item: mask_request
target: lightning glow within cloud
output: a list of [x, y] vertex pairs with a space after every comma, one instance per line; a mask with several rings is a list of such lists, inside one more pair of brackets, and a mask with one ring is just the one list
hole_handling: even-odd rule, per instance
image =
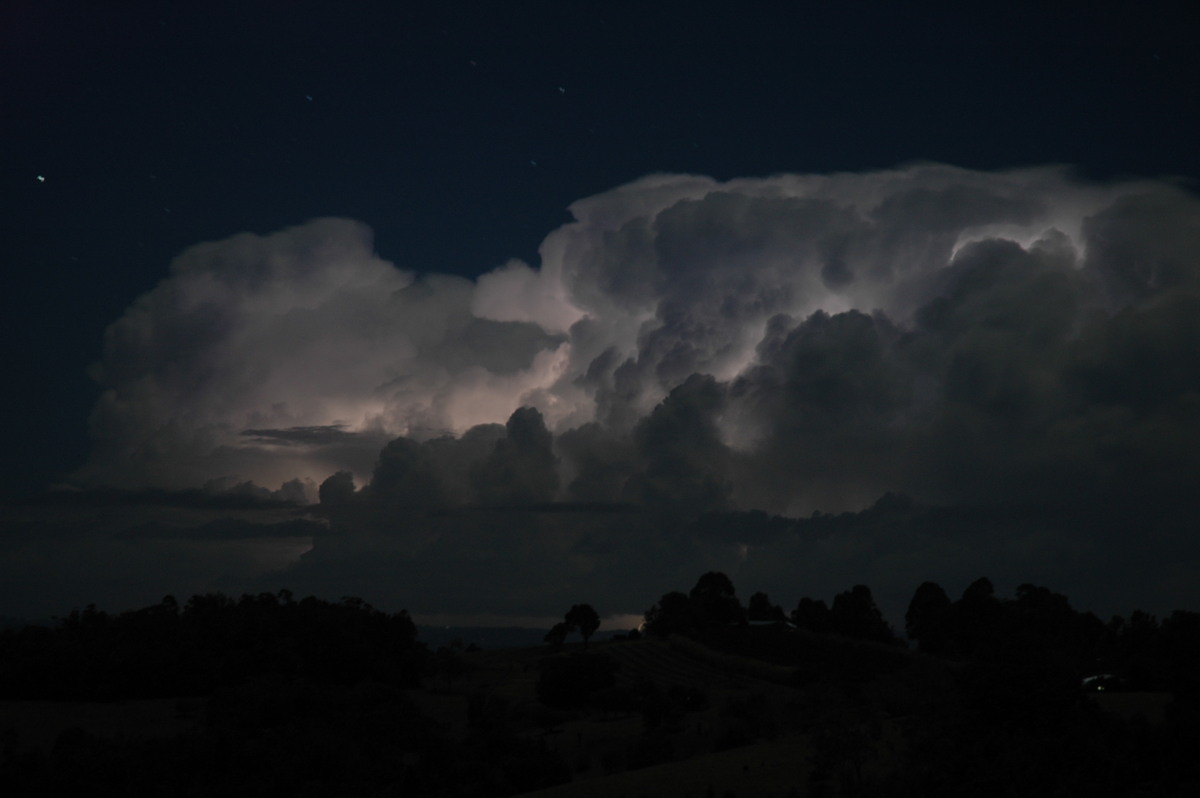
[[[175, 260], [169, 276], [109, 328], [95, 375], [105, 390], [91, 420], [96, 451], [78, 479], [95, 483], [186, 487], [233, 475], [272, 487], [296, 477], [318, 481], [344, 468], [367, 480], [383, 444], [399, 435], [422, 440], [488, 423], [502, 424], [522, 405], [541, 411], [561, 456], [560, 498], [620, 499], [674, 491], [676, 478], [699, 462], [733, 504], [785, 512], [862, 506], [884, 490], [907, 489], [936, 498], [953, 497], [1070, 462], [1087, 481], [1094, 434], [1131, 442], [1136, 424], [1159, 428], [1181, 405], [1152, 408], [1120, 393], [1130, 350], [1188, 338], [1187, 308], [1197, 293], [1200, 214], [1195, 198], [1165, 183], [1091, 184], [1055, 167], [980, 173], [935, 164], [883, 172], [715, 181], [697, 176], [655, 175], [572, 204], [574, 218], [543, 241], [539, 269], [514, 261], [476, 280], [404, 272], [374, 254], [368, 229], [352, 221], [325, 219], [263, 237], [246, 234], [192, 248]], [[588, 481], [598, 468], [614, 475], [603, 491]], [[597, 437], [627, 442], [601, 455]]]

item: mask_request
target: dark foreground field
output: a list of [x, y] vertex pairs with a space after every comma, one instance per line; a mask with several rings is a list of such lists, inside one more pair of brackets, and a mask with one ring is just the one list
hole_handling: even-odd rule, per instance
[[[441, 650], [421, 684], [363, 701], [362, 688], [328, 692], [311, 685], [257, 683], [251, 690], [220, 691], [212, 697], [95, 701], [7, 701], [0, 703], [0, 729], [5, 735], [5, 780], [25, 787], [69, 791], [75, 780], [92, 785], [91, 794], [779, 796], [824, 794], [952, 794], [953, 785], [973, 784], [988, 795], [989, 779], [1000, 782], [1006, 757], [1024, 756], [1023, 766], [1066, 774], [1101, 790], [1094, 794], [1121, 794], [1122, 772], [1139, 768], [1139, 752], [1148, 755], [1170, 726], [1168, 716], [1176, 709], [1168, 694], [1084, 694], [1058, 706], [1032, 704], [1021, 696], [996, 696], [1008, 706], [970, 706], [986, 697], [963, 667], [900, 649], [791, 632], [786, 648], [824, 664], [800, 677], [794, 667], [719, 650], [685, 638], [618, 640], [593, 645], [585, 653], [578, 643], [556, 652], [541, 647], [492, 651]], [[582, 669], [603, 662], [613, 679], [579, 694], [548, 695], [546, 673], [560, 667]], [[187, 770], [231, 767], [232, 781], [212, 772], [193, 773], [190, 783], [139, 771], [149, 755]], [[381, 722], [380, 714], [400, 715], [428, 738], [416, 741]], [[364, 726], [375, 727], [381, 751], [348, 753]], [[1024, 681], [1024, 688], [1050, 700], [1053, 686]], [[972, 773], [954, 772], [969, 765], [973, 754], [993, 763]], [[1077, 747], [1095, 749], [1061, 752], [1072, 741], [1054, 736], [1074, 729]], [[1079, 772], [1087, 764], [1102, 775], [1086, 778]], [[997, 691], [1015, 686], [995, 674]], [[979, 722], [976, 741], [961, 736]], [[765, 644], [761, 629], [748, 649]], [[1050, 741], [1059, 747], [1027, 754]], [[345, 704], [340, 710], [323, 705], [332, 699]], [[309, 758], [322, 764], [315, 779]]]
[[[553, 629], [542, 646], [485, 649], [451, 643], [430, 651], [405, 613], [388, 615], [354, 598], [334, 603], [289, 595], [201, 596], [114, 616], [89, 608], [61, 620], [56, 628], [29, 627], [0, 633], [0, 784], [12, 795], [237, 796], [734, 796], [850, 795], [924, 796], [1087, 795], [1200, 795], [1200, 697], [1195, 667], [1200, 625], [1190, 613], [1177, 613], [1161, 625], [1144, 616], [1106, 625], [1028, 589], [1015, 602], [990, 598], [933, 603], [916, 630], [923, 651], [903, 645], [879, 624], [801, 627], [825, 616], [803, 601], [790, 622], [749, 620], [730, 598], [707, 608], [700, 600], [670, 593], [648, 614], [647, 635], [567, 644]], [[576, 606], [567, 616], [587, 625], [590, 615]], [[1035, 599], [1056, 612], [1027, 612]]]
[[[501, 771], [531, 754], [546, 773], [465, 780], [468, 784], [409, 785], [360, 785], [371, 791], [321, 792], [321, 784], [300, 785], [292, 775], [279, 781], [312, 795], [470, 794], [474, 787], [503, 794], [541, 780], [554, 784], [532, 794], [557, 796], [622, 795], [809, 795], [815, 729], [830, 723], [859, 723], [862, 712], [834, 686], [798, 688], [789, 668], [712, 650], [684, 638], [625, 640], [593, 644], [586, 653], [575, 643], [553, 654], [545, 647], [488, 651], [446, 651], [421, 686], [402, 689], [398, 709], [424, 724], [442, 745], [471, 751], [459, 761], [468, 769], [489, 758], [488, 746], [500, 761], [487, 766]], [[135, 765], [139, 752], [155, 751], [171, 760], [205, 739], [220, 735], [229, 695], [218, 696], [104, 701], [54, 701], [12, 700], [0, 702], [0, 727], [6, 736], [6, 775], [33, 779], [65, 766], [83, 781], [99, 775], [95, 789], [119, 788], [121, 764]], [[294, 738], [298, 744], [325, 744], [320, 735], [337, 733], [340, 723], [332, 717], [314, 719], [298, 707], [290, 711], [252, 706], [290, 691], [282, 685], [259, 684], [256, 693], [238, 695], [244, 715], [276, 712], [278, 717], [242, 718], [228, 736], [248, 750], [229, 752], [234, 761], [272, 747], [256, 737]], [[590, 661], [605, 662], [612, 668], [612, 683], [584, 696], [546, 697], [544, 673], [551, 662], [577, 664]], [[207, 775], [190, 789], [158, 782], [180, 794], [199, 795]], [[314, 698], [315, 687], [291, 692], [299, 704]], [[406, 751], [399, 758], [414, 767], [424, 752]], [[278, 794], [260, 772], [255, 781], [267, 794]], [[315, 736], [302, 734], [297, 725], [314, 732], [322, 722], [330, 727]], [[69, 787], [61, 778], [42, 786]], [[163, 752], [174, 744], [178, 749], [173, 756]]]

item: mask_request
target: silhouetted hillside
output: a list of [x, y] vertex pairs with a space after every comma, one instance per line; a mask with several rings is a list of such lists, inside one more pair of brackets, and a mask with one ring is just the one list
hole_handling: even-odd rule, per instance
[[[906, 618], [908, 648], [883, 621], [865, 584], [823, 601], [804, 596], [790, 614], [758, 592], [744, 608], [729, 577], [710, 571], [688, 593], [668, 592], [646, 612], [645, 633], [587, 640], [598, 618], [588, 604], [575, 604], [541, 645], [478, 648], [453, 640], [426, 646], [406, 613], [384, 614], [359, 600], [295, 599], [287, 592], [254, 596], [203, 595], [112, 616], [91, 606], [45, 626], [0, 631], [0, 731], [4, 736], [0, 781], [17, 794], [292, 796], [391, 795], [443, 796], [512, 795], [545, 789], [556, 796], [612, 794], [855, 795], [1191, 795], [1200, 784], [1199, 614], [1179, 610], [1161, 621], [1140, 612], [1104, 623], [1046, 588], [1023, 584], [1012, 599], [998, 597], [983, 578], [953, 601], [933, 582], [917, 587]], [[30, 730], [38, 699], [54, 699], [60, 727], [47, 738]], [[139, 733], [127, 711], [133, 698], [174, 700], [174, 721], [165, 724], [162, 702], [142, 701], [139, 711], [161, 713]], [[126, 714], [123, 724], [102, 722], [106, 712]]]
[[334, 604], [311, 597], [296, 602], [287, 590], [277, 594], [244, 595], [238, 601], [220, 594], [195, 595], [182, 606], [170, 595], [157, 605], [112, 616], [92, 606], [72, 612], [53, 628], [32, 626], [0, 634], [0, 698], [99, 700], [206, 695], [219, 688], [235, 687], [251, 679], [306, 680], [321, 684], [353, 684], [368, 679], [406, 687], [419, 683], [426, 652], [416, 640], [416, 628], [406, 613], [386, 614], [353, 597]]
[[[417, 625], [417, 639], [432, 650], [448, 645], [457, 641], [466, 647], [473, 645], [485, 649], [529, 647], [539, 645], [544, 642], [546, 628], [511, 627], [433, 626]], [[593, 639], [604, 640], [622, 632], [614, 631], [598, 631]]]

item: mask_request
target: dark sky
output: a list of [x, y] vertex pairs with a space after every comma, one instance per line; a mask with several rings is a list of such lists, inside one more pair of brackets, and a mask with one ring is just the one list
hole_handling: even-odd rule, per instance
[[[1002, 4], [617, 3], [13, 2], [0, 9], [0, 242], [5, 260], [4, 361], [9, 428], [2, 493], [14, 501], [56, 486], [219, 490], [247, 480], [276, 493], [291, 478], [320, 481], [342, 468], [366, 485], [383, 443], [407, 431], [414, 447], [397, 455], [455, 506], [574, 499], [657, 508], [676, 503], [794, 514], [862, 509], [890, 489], [932, 504], [1055, 504], [1043, 475], [1062, 475], [1077, 506], [1112, 479], [1129, 486], [1127, 507], [1150, 498], [1167, 505], [1197, 469], [1183, 442], [1195, 442], [1190, 306], [1197, 277], [1194, 180], [1200, 176], [1200, 68], [1185, 4]], [[1102, 543], [1077, 531], [1078, 514], [1036, 540], [1063, 539], [1060, 570], [1029, 567], [1030, 576], [1068, 582]], [[226, 551], [212, 565], [180, 570], [178, 591], [247, 585], [261, 573]], [[120, 591], [99, 576], [66, 601], [155, 599], [160, 583], [139, 587], [145, 558], [119, 566]], [[362, 563], [345, 552], [279, 577], [347, 591]], [[694, 568], [727, 564], [679, 529], [690, 555], [643, 580], [666, 591]], [[905, 577], [919, 577], [921, 550], [943, 559], [926, 571], [960, 580], [970, 568], [928, 541], [905, 550]], [[464, 570], [459, 553], [416, 547], [393, 568]], [[478, 450], [425, 451], [430, 434], [508, 423], [479, 433]], [[12, 563], [31, 557], [28, 509], [9, 512]], [[423, 611], [476, 612], [447, 578]], [[591, 219], [546, 269], [546, 237], [581, 217]], [[1151, 562], [1130, 600], [1175, 600]], [[585, 541], [554, 556], [584, 557], [591, 534], [558, 520], [537, 534]], [[1008, 311], [1020, 315], [1021, 343], [981, 330]], [[843, 552], [845, 587], [883, 567]], [[503, 523], [469, 518], [455, 534], [493, 541]], [[809, 249], [821, 275], [809, 284], [783, 262]], [[32, 588], [9, 595], [13, 613], [41, 610]], [[509, 422], [518, 404], [537, 406], [546, 425], [527, 424]], [[502, 611], [537, 615], [547, 608], [524, 597]], [[556, 548], [529, 540], [526, 564]], [[1046, 265], [1057, 256], [1077, 267], [1065, 277]], [[811, 456], [774, 450], [763, 441], [786, 441]], [[816, 187], [788, 175], [837, 175]], [[710, 477], [729, 489], [688, 494]], [[697, 463], [725, 462], [717, 476], [696, 472]], [[1058, 298], [1042, 322], [1034, 299]], [[1002, 287], [973, 300], [979, 280]], [[121, 533], [89, 516], [98, 536]]]

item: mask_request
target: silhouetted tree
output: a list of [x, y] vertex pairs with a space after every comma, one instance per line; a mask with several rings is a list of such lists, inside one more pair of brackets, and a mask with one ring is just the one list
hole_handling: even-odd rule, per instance
[[951, 631], [953, 646], [958, 654], [964, 656], [984, 655], [988, 657], [998, 644], [997, 637], [1002, 611], [1001, 602], [994, 596], [994, 588], [989, 578], [981, 577], [968, 586], [958, 601], [953, 605]]
[[927, 580], [918, 587], [911, 600], [905, 617], [907, 636], [918, 643], [918, 651], [935, 654], [944, 652], [952, 608], [952, 602], [939, 584]]
[[1140, 651], [1148, 653], [1157, 653], [1160, 634], [1160, 629], [1157, 619], [1152, 615], [1141, 610], [1134, 610], [1130, 616], [1128, 622], [1124, 623], [1121, 630], [1122, 646], [1129, 651]]
[[698, 616], [705, 624], [717, 626], [745, 623], [745, 613], [736, 596], [734, 587], [728, 576], [722, 572], [710, 571], [701, 576], [690, 592], [689, 597], [695, 607]]
[[1167, 679], [1166, 667], [1162, 656], [1162, 633], [1157, 619], [1152, 615], [1140, 610], [1135, 610], [1127, 621], [1118, 616], [1114, 617], [1109, 626], [1111, 638], [1111, 670], [1118, 672], [1136, 689], [1163, 689]]
[[1002, 603], [1000, 634], [1001, 651], [995, 653], [1003, 658], [1038, 662], [1074, 672], [1088, 667], [1099, 657], [1105, 633], [1104, 624], [1091, 613], [1079, 613], [1072, 608], [1067, 597], [1040, 586], [1026, 583], [1018, 586], [1015, 601]]
[[787, 620], [786, 615], [781, 607], [771, 603], [767, 594], [760, 591], [751, 596], [747, 610], [747, 618], [752, 621], [769, 621], [782, 623]]
[[875, 603], [870, 590], [866, 585], [855, 585], [851, 590], [835, 596], [830, 613], [833, 632], [851, 637], [887, 643], [898, 642]]
[[1169, 657], [1182, 661], [1200, 662], [1200, 613], [1182, 610], [1175, 610], [1162, 622], [1161, 631], [1164, 653]]
[[568, 623], [564, 622], [558, 622], [548, 631], [544, 637], [544, 642], [549, 644], [556, 650], [562, 647], [570, 631], [570, 627]]
[[569, 628], [578, 629], [583, 639], [585, 650], [590, 638], [600, 625], [600, 619], [598, 613], [588, 604], [573, 605], [566, 614], [564, 619]]
[[831, 628], [831, 621], [829, 608], [822, 600], [805, 597], [799, 600], [797, 608], [791, 613], [791, 620], [797, 628], [821, 634], [829, 632]]
[[1161, 648], [1167, 664], [1171, 689], [1178, 694], [1187, 695], [1194, 705], [1196, 697], [1200, 695], [1200, 613], [1175, 609], [1163, 622], [1161, 629]]
[[660, 636], [676, 633], [691, 634], [703, 629], [746, 623], [746, 614], [736, 596], [732, 582], [724, 573], [712, 571], [701, 576], [688, 595], [676, 591], [666, 594], [644, 614], [646, 632]]
[[987, 577], [981, 577], [969, 585], [964, 591], [961, 597], [962, 602], [970, 604], [978, 604], [992, 602], [995, 598], [994, 586]]
[[663, 637], [673, 634], [689, 634], [697, 628], [698, 620], [693, 603], [687, 595], [677, 591], [673, 591], [662, 596], [659, 601], [644, 613], [645, 630], [650, 634]]

